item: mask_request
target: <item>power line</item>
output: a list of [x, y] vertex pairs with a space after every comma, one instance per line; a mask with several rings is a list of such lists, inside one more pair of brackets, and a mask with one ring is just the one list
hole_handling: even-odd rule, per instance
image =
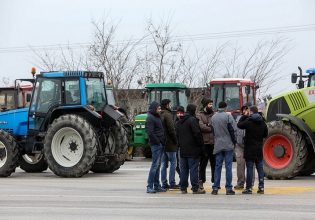
[[[277, 34], [283, 34], [287, 33], [300, 32], [311, 31], [315, 30], [315, 24], [306, 24], [308, 25], [287, 26], [279, 27], [275, 27], [255, 29], [249, 29], [233, 31], [223, 32], [205, 33], [189, 35], [178, 35], [173, 37], [172, 42], [182, 41], [180, 42], [189, 41], [194, 41], [209, 40], [227, 38], [233, 38], [248, 37], [264, 35]], [[22, 47], [24, 46], [18, 47], [4, 47], [0, 48], [0, 53], [8, 53], [25, 52], [30, 50], [57, 50], [70, 48], [71, 49], [75, 49], [88, 48], [92, 43], [72, 43], [70, 44], [55, 44], [34, 46]], [[125, 40], [113, 42], [116, 44], [135, 43], [139, 42], [139, 44], [154, 44], [153, 40], [132, 39], [130, 40]]]

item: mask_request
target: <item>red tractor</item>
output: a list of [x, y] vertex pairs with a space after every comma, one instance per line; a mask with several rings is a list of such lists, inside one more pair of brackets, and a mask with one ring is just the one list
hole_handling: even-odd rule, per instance
[[227, 104], [227, 111], [232, 113], [233, 117], [234, 116], [238, 115], [242, 106], [247, 103], [251, 103], [251, 105], [256, 105], [256, 89], [258, 88], [255, 83], [251, 79], [233, 78], [218, 78], [210, 81], [208, 85], [210, 92], [210, 97], [213, 101], [213, 105], [214, 109], [217, 109], [220, 102], [224, 100]]
[[6, 110], [22, 108], [26, 107], [29, 105], [33, 88], [33, 79], [17, 79], [19, 80], [15, 80], [15, 86], [7, 87], [1, 87], [0, 90], [0, 105], [1, 111], [6, 111]]

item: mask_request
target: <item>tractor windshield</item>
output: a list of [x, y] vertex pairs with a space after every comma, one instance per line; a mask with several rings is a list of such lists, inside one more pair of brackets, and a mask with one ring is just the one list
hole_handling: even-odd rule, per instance
[[87, 78], [86, 81], [86, 85], [87, 103], [88, 105], [92, 105], [95, 109], [97, 111], [101, 111], [103, 107], [107, 104], [107, 102], [105, 94], [105, 85], [103, 79], [97, 78]]
[[111, 105], [115, 106], [116, 104], [114, 95], [113, 90], [112, 88], [106, 88], [106, 93], [108, 104]]
[[215, 109], [217, 109], [219, 104], [221, 101], [225, 101], [227, 104], [227, 110], [231, 111], [234, 110], [238, 110], [240, 107], [240, 87], [236, 84], [212, 84], [210, 94], [211, 92], [211, 98], [213, 101], [213, 105]]
[[187, 97], [185, 93], [185, 90], [150, 90], [148, 99], [149, 97], [148, 103], [150, 104], [151, 102], [156, 101], [160, 103], [163, 99], [167, 99], [171, 100], [171, 104], [174, 111], [175, 110], [177, 106], [183, 106], [185, 109], [187, 105]]

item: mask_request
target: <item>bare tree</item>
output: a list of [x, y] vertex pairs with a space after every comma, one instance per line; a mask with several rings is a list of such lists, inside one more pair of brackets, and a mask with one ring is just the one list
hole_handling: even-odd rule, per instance
[[226, 76], [233, 77], [250, 78], [255, 81], [260, 88], [259, 92], [263, 93], [272, 87], [277, 81], [279, 79], [283, 76], [280, 72], [283, 61], [284, 56], [289, 52], [290, 48], [290, 39], [280, 37], [272, 40], [267, 40], [258, 42], [254, 48], [247, 53], [243, 52], [242, 48], [237, 46], [232, 48], [229, 52], [230, 56], [226, 58], [224, 64], [226, 72]]

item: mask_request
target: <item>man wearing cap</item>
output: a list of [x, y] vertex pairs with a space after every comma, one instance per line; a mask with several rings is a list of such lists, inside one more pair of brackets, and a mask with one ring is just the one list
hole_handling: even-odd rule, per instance
[[[237, 128], [236, 131], [236, 140], [237, 142], [235, 146], [235, 154], [237, 165], [237, 186], [236, 184], [233, 189], [240, 190], [244, 189], [245, 181], [245, 168], [244, 149], [244, 144], [245, 130], [243, 129]], [[238, 123], [240, 119], [247, 111], [251, 105], [250, 103], [245, 103], [247, 104], [243, 105], [240, 112], [241, 114], [237, 116], [236, 121], [236, 123]], [[255, 175], [254, 168], [253, 171], [253, 185], [254, 183]]]
[[232, 169], [234, 146], [236, 143], [235, 133], [236, 123], [232, 115], [225, 112], [226, 110], [227, 104], [223, 101], [219, 103], [218, 112], [212, 116], [211, 120], [214, 133], [214, 149], [213, 153], [216, 159], [214, 182], [212, 189], [213, 189], [212, 194], [217, 195], [220, 187], [221, 173], [222, 169], [223, 161], [225, 162], [226, 176], [226, 182], [225, 186], [226, 190], [226, 195], [235, 195], [235, 192], [233, 191], [232, 178]]
[[264, 182], [263, 159], [263, 153], [262, 149], [263, 143], [264, 138], [266, 138], [268, 134], [268, 128], [261, 115], [260, 115], [256, 106], [251, 106], [246, 112], [240, 119], [237, 125], [240, 129], [245, 129], [244, 148], [244, 156], [246, 163], [246, 171], [247, 169], [246, 178], [246, 189], [241, 193], [246, 194], [252, 194], [253, 167], [255, 163], [257, 169], [259, 182], [257, 194], [264, 194]]
[[213, 184], [214, 180], [215, 160], [215, 156], [213, 155], [214, 143], [213, 129], [211, 123], [211, 117], [213, 116], [214, 112], [212, 108], [213, 103], [212, 100], [206, 98], [202, 100], [202, 108], [197, 117], [199, 120], [199, 125], [201, 129], [203, 137], [204, 145], [203, 153], [202, 154], [200, 159], [199, 174], [199, 187], [200, 189], [204, 189], [203, 185], [206, 181], [206, 169], [208, 162], [209, 161], [210, 161], [211, 171], [211, 181]]

